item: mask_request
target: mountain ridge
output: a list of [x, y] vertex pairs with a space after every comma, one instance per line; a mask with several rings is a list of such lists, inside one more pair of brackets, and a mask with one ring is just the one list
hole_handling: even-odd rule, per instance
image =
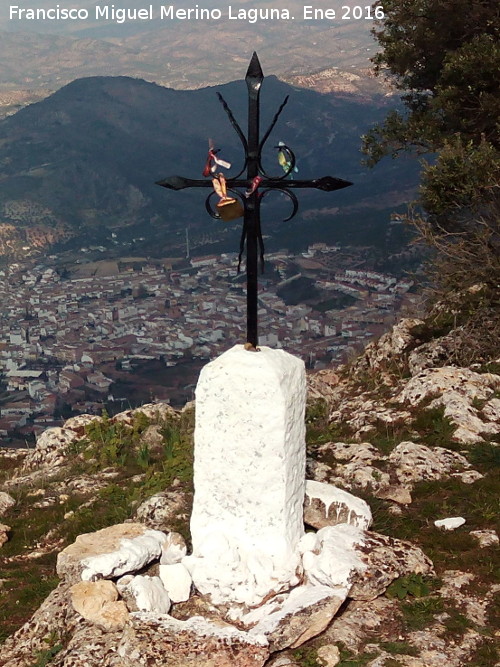
[[[189, 225], [198, 230], [209, 225], [200, 193], [167, 193], [154, 185], [155, 181], [174, 173], [199, 178], [206, 156], [208, 138], [212, 137], [236, 167], [242, 157], [241, 147], [215, 94], [216, 89], [223, 94], [243, 128], [246, 122], [246, 90], [243, 80], [191, 91], [181, 91], [129, 77], [88, 77], [71, 82], [49, 97], [0, 121], [0, 162], [2, 166], [0, 224], [13, 225], [21, 230], [32, 223], [30, 211], [37, 209], [37, 224], [64, 226], [74, 237], [77, 230], [88, 230], [97, 238], [104, 238], [103, 220], [108, 231], [117, 227], [132, 227], [136, 236], [157, 235], [163, 225], [176, 234]], [[275, 169], [276, 159], [272, 146], [282, 139], [296, 152], [301, 177], [308, 178], [330, 174], [356, 183], [356, 194], [342, 191], [330, 197], [304, 191], [302, 212], [309, 210], [309, 227], [319, 227], [326, 216], [320, 210], [327, 206], [361, 206], [373, 196], [405, 190], [416, 184], [416, 169], [406, 171], [389, 163], [372, 173], [359, 165], [359, 135], [382, 116], [383, 110], [345, 97], [340, 98], [290, 86], [273, 76], [265, 78], [261, 100], [261, 128], [266, 128], [284, 97], [290, 93], [291, 98], [266, 146], [263, 159], [269, 170]], [[311, 209], [317, 209], [317, 220], [311, 224]], [[372, 224], [365, 214], [363, 226]]]

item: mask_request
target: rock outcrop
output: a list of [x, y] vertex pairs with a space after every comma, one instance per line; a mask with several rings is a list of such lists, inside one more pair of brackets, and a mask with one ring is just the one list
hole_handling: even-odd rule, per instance
[[[367, 667], [397, 664], [407, 667], [463, 666], [477, 654], [497, 662], [490, 638], [491, 615], [499, 590], [484, 574], [499, 544], [493, 525], [493, 494], [489, 466], [495, 465], [500, 429], [500, 375], [433, 363], [440, 358], [439, 344], [421, 343], [413, 332], [418, 320], [405, 320], [366, 350], [350, 369], [324, 370], [309, 377], [310, 399], [321, 401], [324, 431], [308, 450], [303, 521], [307, 530], [300, 539], [297, 566], [289, 584], [253, 604], [225, 600], [217, 605], [192, 583], [189, 542], [173, 526], [185, 533], [193, 489], [181, 481], [183, 470], [168, 478], [167, 462], [160, 473], [138, 469], [127, 480], [117, 465], [84, 470], [85, 458], [78, 453], [88, 425], [98, 417], [83, 416], [67, 421], [62, 429], [43, 433], [33, 451], [14, 454], [19, 467], [3, 479], [0, 492], [0, 546], [9, 538], [19, 504], [27, 497], [33, 509], [53, 512], [67, 526], [82, 508], [92, 514], [98, 498], [119, 503], [129, 485], [132, 510], [125, 521], [80, 536], [68, 546], [55, 526], [37, 538], [29, 550], [2, 559], [2, 552], [11, 554], [11, 543], [0, 551], [0, 564], [10, 569], [57, 552], [57, 572], [62, 581], [33, 615], [0, 648], [1, 667], [32, 667], [37, 656], [49, 656], [53, 667], [285, 667], [302, 667], [309, 658], [326, 667], [361, 655]], [[163, 448], [161, 427], [150, 422], [139, 435], [141, 445], [159, 451]], [[153, 405], [143, 408], [148, 420], [180, 420], [170, 407]], [[137, 412], [127, 411], [112, 420], [133, 427]], [[459, 519], [453, 531], [439, 528], [439, 520]], [[169, 480], [167, 487], [150, 486], [156, 475]], [[468, 563], [458, 570], [458, 550], [463, 550]], [[73, 474], [70, 461], [75, 454], [80, 464]], [[432, 547], [432, 563], [421, 544]], [[427, 614], [424, 626], [419, 626], [418, 614]], [[221, 550], [219, 563], [231, 562]], [[178, 454], [170, 450], [170, 465]], [[461, 502], [470, 495], [474, 503]]]

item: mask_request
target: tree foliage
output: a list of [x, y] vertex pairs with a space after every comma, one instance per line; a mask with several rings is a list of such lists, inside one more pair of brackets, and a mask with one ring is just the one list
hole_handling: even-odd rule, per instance
[[388, 76], [402, 93], [403, 111], [392, 111], [382, 124], [375, 127], [364, 137], [363, 148], [367, 163], [373, 166], [386, 155], [396, 157], [403, 151], [432, 154], [430, 160], [423, 163], [419, 200], [407, 219], [418, 230], [419, 238], [434, 249], [432, 280], [447, 293], [482, 284], [480, 306], [490, 316], [497, 306], [500, 277], [500, 2], [493, 0], [383, 0], [384, 19], [377, 22], [373, 32], [382, 50], [373, 58], [376, 73]]
[[376, 73], [388, 75], [404, 94], [405, 112], [391, 112], [383, 124], [376, 127], [365, 137], [364, 149], [369, 163], [374, 164], [386, 154], [397, 155], [400, 151], [415, 148], [423, 152], [437, 152], [446, 140], [459, 133], [464, 140], [479, 144], [484, 138], [499, 150], [500, 88], [500, 4], [494, 0], [477, 0], [473, 2], [461, 0], [385, 0], [383, 4], [385, 19], [379, 21], [373, 31], [382, 49], [374, 58]]

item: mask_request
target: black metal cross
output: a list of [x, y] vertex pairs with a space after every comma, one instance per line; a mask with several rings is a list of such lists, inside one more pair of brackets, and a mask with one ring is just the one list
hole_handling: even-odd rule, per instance
[[[227, 190], [239, 198], [243, 204], [244, 214], [243, 230], [241, 235], [239, 267], [246, 239], [247, 307], [247, 342], [256, 348], [258, 344], [258, 249], [260, 245], [260, 257], [263, 265], [264, 250], [260, 222], [260, 204], [263, 198], [269, 191], [279, 190], [289, 197], [293, 205], [293, 212], [285, 221], [292, 219], [298, 210], [298, 202], [294, 193], [289, 189], [304, 188], [314, 188], [328, 192], [351, 186], [351, 182], [329, 176], [311, 180], [285, 180], [295, 168], [295, 157], [291, 149], [282, 144], [278, 147], [286, 157], [286, 167], [283, 175], [279, 177], [268, 176], [262, 165], [262, 150], [288, 100], [288, 95], [279, 108], [263, 138], [259, 141], [259, 125], [260, 119], [259, 96], [264, 77], [257, 54], [254, 52], [245, 77], [248, 90], [248, 134], [246, 138], [221, 94], [217, 93], [220, 101], [243, 146], [245, 158], [243, 168], [236, 177], [227, 180]], [[179, 176], [172, 176], [157, 182], [158, 185], [175, 190], [193, 187], [213, 187], [212, 179], [190, 179]], [[213, 191], [207, 198], [206, 207], [211, 216], [220, 219], [220, 215], [211, 208], [210, 200], [215, 193]], [[247, 192], [244, 196], [236, 188], [245, 188]], [[246, 179], [240, 178], [246, 168]]]

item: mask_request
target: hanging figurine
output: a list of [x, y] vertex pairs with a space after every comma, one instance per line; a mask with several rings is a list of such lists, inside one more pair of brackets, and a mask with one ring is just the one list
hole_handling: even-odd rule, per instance
[[243, 216], [244, 212], [243, 206], [239, 200], [235, 198], [227, 196], [227, 188], [225, 176], [220, 172], [213, 177], [212, 182], [215, 193], [220, 197], [220, 199], [216, 206], [218, 214], [222, 220], [227, 221], [233, 220]]
[[248, 198], [257, 190], [260, 184], [263, 179], [261, 176], [255, 176], [252, 181], [251, 184], [250, 188], [245, 191], [245, 197]]
[[[279, 141], [277, 146], [274, 147], [278, 150], [278, 161], [284, 172], [286, 173], [290, 172], [290, 178], [294, 179], [291, 173], [292, 171], [296, 173], [298, 172], [298, 169], [293, 162], [293, 159], [291, 151], [288, 148], [282, 141]], [[291, 168], [293, 163], [293, 169]]]
[[215, 149], [212, 139], [209, 139], [209, 146], [207, 158], [203, 172], [202, 172], [204, 177], [208, 177], [212, 174], [214, 174], [218, 167], [226, 169], [230, 169], [232, 164], [216, 156], [220, 151], [220, 149]]

